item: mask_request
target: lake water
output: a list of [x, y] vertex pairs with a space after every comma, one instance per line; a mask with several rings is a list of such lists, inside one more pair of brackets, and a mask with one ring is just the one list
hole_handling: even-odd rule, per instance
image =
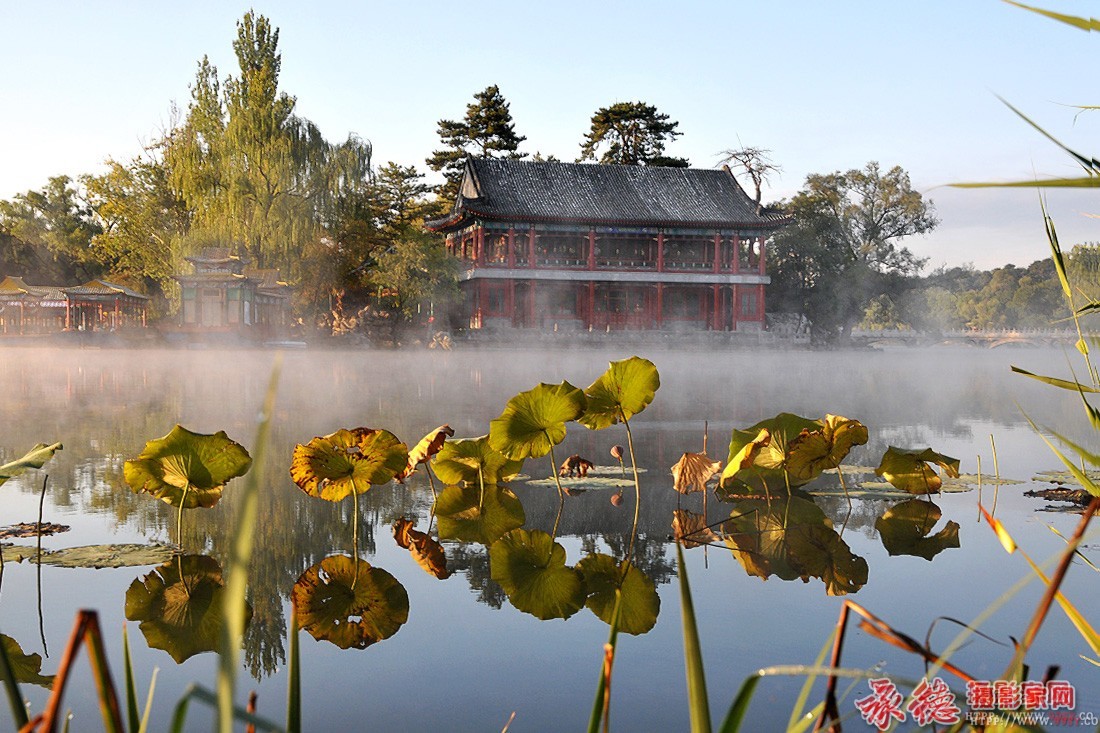
[[[702, 513], [701, 494], [676, 495], [669, 469], [685, 451], [700, 451], [707, 424], [709, 454], [725, 461], [730, 432], [785, 411], [817, 419], [830, 412], [862, 421], [871, 436], [845, 463], [875, 467], [886, 446], [933, 449], [962, 460], [963, 473], [994, 473], [990, 435], [994, 435], [1000, 475], [1024, 482], [999, 488], [995, 514], [1036, 562], [1049, 561], [1065, 544], [1048, 526], [1069, 536], [1080, 514], [1048, 511], [1048, 502], [1022, 494], [1051, 484], [1032, 478], [1061, 464], [1026, 423], [1023, 414], [1096, 448], [1076, 396], [1010, 373], [1010, 363], [1039, 373], [1069, 374], [1065, 352], [1051, 349], [941, 349], [835, 353], [636, 349], [607, 351], [299, 351], [284, 355], [251, 576], [252, 620], [247, 634], [240, 687], [258, 690], [259, 714], [281, 721], [285, 712], [287, 628], [291, 590], [302, 573], [329, 555], [352, 553], [351, 500], [336, 506], [304, 495], [289, 478], [293, 446], [344, 427], [385, 427], [411, 446], [435, 426], [448, 422], [460, 438], [482, 435], [510, 397], [541, 382], [588, 385], [614, 360], [636, 353], [656, 363], [662, 383], [651, 406], [631, 421], [643, 481], [636, 563], [656, 585], [661, 607], [655, 626], [645, 635], [620, 635], [612, 685], [611, 726], [620, 731], [688, 730], [680, 604], [671, 523], [676, 507]], [[515, 712], [510, 732], [582, 730], [591, 708], [609, 627], [586, 608], [567, 619], [542, 621], [515, 608], [491, 575], [485, 546], [444, 540], [452, 576], [441, 581], [425, 572], [393, 539], [391, 525], [403, 517], [435, 536], [430, 488], [422, 469], [403, 486], [376, 487], [361, 498], [360, 556], [395, 577], [409, 595], [408, 619], [395, 635], [368, 648], [344, 650], [300, 632], [303, 712], [307, 730], [500, 730]], [[3, 485], [2, 524], [36, 520], [43, 474], [49, 474], [44, 520], [72, 527], [43, 541], [47, 549], [106, 543], [175, 541], [175, 510], [124, 485], [122, 463], [178, 423], [201, 433], [223, 430], [250, 450], [275, 355], [256, 351], [60, 350], [0, 347], [0, 463], [17, 458], [37, 442], [64, 442], [64, 449], [45, 467]], [[720, 721], [743, 679], [763, 666], [812, 663], [829, 639], [845, 596], [906, 633], [942, 650], [959, 630], [947, 617], [969, 623], [1030, 571], [1023, 557], [1007, 555], [978, 512], [978, 490], [935, 496], [943, 516], [932, 532], [957, 521], [960, 546], [925, 558], [888, 555], [875, 522], [902, 498], [861, 495], [848, 506], [836, 493], [814, 498], [843, 546], [867, 563], [867, 583], [848, 596], [829, 595], [822, 579], [760, 579], [726, 546], [688, 549], [686, 555], [715, 719]], [[152, 584], [153, 566], [100, 569], [41, 568], [41, 636], [37, 566], [8, 562], [0, 591], [0, 629], [30, 653], [48, 653], [42, 672], [53, 674], [78, 608], [98, 609], [116, 681], [121, 685], [122, 629], [133, 584]], [[595, 489], [566, 498], [557, 533], [570, 565], [596, 550], [621, 557], [628, 544], [634, 507], [632, 488], [617, 508], [608, 489]], [[159, 668], [151, 729], [163, 729], [188, 682], [214, 686], [215, 654], [199, 652], [179, 665], [168, 652], [148, 646], [144, 629], [128, 622], [141, 699], [154, 668]], [[1012, 656], [1010, 637], [1021, 637], [1043, 588], [1032, 581], [989, 618], [951, 661], [981, 679], [996, 680]], [[1077, 710], [1100, 713], [1100, 670], [1080, 658], [1088, 647], [1056, 606], [1028, 658], [1034, 680], [1051, 664], [1077, 687]], [[232, 481], [218, 506], [186, 513], [183, 543], [189, 567], [207, 571], [226, 561], [237, 509]], [[920, 680], [924, 663], [858, 630], [852, 623], [842, 665]], [[803, 678], [767, 677], [757, 688], [746, 731], [783, 728]], [[571, 423], [557, 460], [574, 453], [618, 470], [608, 448], [627, 441], [621, 425], [597, 433]], [[551, 532], [560, 506], [554, 487], [516, 482], [509, 487], [522, 504], [526, 528]], [[1095, 625], [1100, 617], [1100, 575], [1078, 560], [1062, 590]], [[74, 730], [100, 729], [87, 664], [81, 660], [66, 705], [74, 710]], [[850, 730], [864, 730], [853, 701], [869, 693], [862, 680], [839, 704]], [[538, 479], [550, 475], [550, 458], [528, 460], [523, 473]], [[738, 511], [711, 496], [706, 510], [711, 523]], [[193, 704], [189, 730], [209, 729], [210, 713]], [[24, 684], [33, 711], [43, 707], [46, 691]], [[1095, 530], [1081, 552], [1100, 565]], [[851, 473], [848, 488], [876, 477]], [[991, 508], [995, 491], [986, 484], [981, 501]], [[818, 683], [809, 705], [822, 698]]]

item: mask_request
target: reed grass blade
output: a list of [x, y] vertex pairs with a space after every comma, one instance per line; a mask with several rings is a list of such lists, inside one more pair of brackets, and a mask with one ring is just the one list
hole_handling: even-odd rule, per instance
[[0, 674], [3, 678], [4, 689], [7, 695], [12, 714], [12, 719], [17, 730], [27, 725], [29, 721], [26, 708], [12, 669], [11, 663], [3, 644], [0, 642]]
[[127, 628], [124, 623], [122, 632], [123, 650], [124, 682], [127, 708], [127, 715], [130, 731], [138, 731], [141, 725], [137, 703], [133, 667]]
[[290, 617], [288, 633], [288, 691], [286, 727], [287, 733], [301, 733], [301, 700], [300, 667], [299, 629], [295, 607], [291, 603]]
[[677, 542], [676, 547], [682, 618], [688, 697], [692, 733], [711, 733], [711, 724], [708, 697], [706, 687], [701, 647], [699, 639], [689, 581], [681, 545]]

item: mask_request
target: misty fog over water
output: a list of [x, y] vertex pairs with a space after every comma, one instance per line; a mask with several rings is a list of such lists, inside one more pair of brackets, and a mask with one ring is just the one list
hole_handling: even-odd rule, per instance
[[[873, 468], [888, 445], [933, 449], [961, 460], [963, 473], [993, 474], [992, 433], [1000, 475], [1025, 482], [999, 488], [997, 515], [1036, 561], [1047, 559], [1062, 546], [1046, 523], [1069, 535], [1078, 516], [1043, 511], [1048, 502], [1022, 496], [1039, 472], [1061, 467], [1022, 415], [1096, 448], [1077, 396], [1011, 373], [1010, 366], [1068, 378], [1077, 355], [1051, 348], [947, 348], [846, 352], [638, 349], [622, 350], [295, 351], [283, 354], [252, 576], [253, 621], [245, 640], [246, 686], [260, 689], [261, 712], [279, 719], [285, 694], [285, 639], [290, 589], [303, 571], [331, 553], [351, 551], [350, 500], [336, 506], [304, 495], [290, 480], [288, 469], [294, 445], [345, 427], [386, 428], [410, 446], [439, 424], [451, 424], [458, 439], [483, 435], [510, 397], [541, 382], [588, 386], [613, 361], [637, 354], [655, 363], [662, 383], [651, 406], [631, 420], [643, 480], [638, 563], [657, 585], [662, 607], [653, 631], [620, 639], [611, 716], [621, 730], [681, 730], [687, 726], [680, 616], [670, 518], [677, 505], [702, 512], [700, 495], [677, 496], [668, 468], [686, 451], [701, 451], [706, 424], [708, 455], [725, 462], [731, 432], [785, 411], [816, 419], [832, 413], [862, 421], [871, 437], [844, 462]], [[515, 709], [514, 730], [573, 730], [585, 725], [608, 627], [586, 609], [566, 620], [540, 621], [515, 609], [491, 578], [485, 547], [443, 542], [456, 573], [442, 582], [426, 574], [392, 540], [390, 524], [404, 516], [429, 532], [432, 495], [422, 468], [403, 486], [375, 487], [361, 499], [360, 555], [392, 574], [409, 590], [410, 618], [395, 636], [366, 649], [343, 651], [302, 634], [303, 706], [308, 729], [334, 729], [341, 721], [363, 719], [379, 730], [481, 730], [501, 728]], [[178, 423], [200, 433], [225, 432], [250, 450], [275, 357], [270, 351], [77, 350], [0, 347], [1, 464], [41, 442], [65, 444], [49, 465], [5, 484], [4, 524], [35, 520], [43, 473], [49, 474], [45, 520], [73, 527], [43, 541], [47, 549], [110, 542], [175, 541], [175, 510], [149, 497], [133, 495], [122, 478], [122, 463]], [[1006, 555], [987, 526], [978, 524], [977, 490], [934, 497], [945, 519], [960, 523], [960, 546], [928, 559], [887, 556], [874, 522], [897, 499], [858, 498], [849, 514], [845, 499], [834, 494], [816, 500], [854, 553], [868, 561], [868, 580], [851, 598], [918, 639], [939, 615], [970, 620], [1028, 571], [1020, 558]], [[725, 546], [687, 551], [715, 716], [722, 716], [742, 679], [762, 665], [812, 663], [835, 623], [841, 598], [826, 595], [822, 582], [751, 578]], [[95, 607], [103, 615], [112, 662], [121, 657], [120, 633], [126, 589], [151, 568], [87, 570], [42, 568], [43, 615], [50, 655], [42, 667], [52, 673], [76, 608]], [[630, 530], [634, 498], [630, 488], [621, 507], [611, 506], [610, 491], [593, 490], [565, 499], [558, 534], [572, 564], [594, 548], [621, 553]], [[188, 681], [212, 685], [214, 654], [199, 654], [178, 666], [161, 650], [146, 648], [135, 622], [129, 631], [140, 676], [161, 668], [154, 713], [163, 722]], [[0, 629], [40, 654], [34, 566], [9, 564], [0, 589]], [[231, 482], [220, 505], [186, 513], [183, 549], [225, 561], [237, 507]], [[1061, 664], [1065, 679], [1096, 679], [1078, 655], [1085, 643], [1056, 611], [1029, 660], [1034, 665]], [[885, 660], [889, 673], [920, 679], [921, 663], [858, 632], [850, 638], [845, 666], [866, 667]], [[571, 423], [557, 460], [573, 453], [618, 468], [608, 449], [627, 440], [619, 425], [597, 433]], [[785, 721], [802, 679], [768, 679], [749, 713], [763, 730]], [[523, 505], [527, 527], [551, 531], [559, 506], [554, 487], [516, 482], [511, 487]], [[1001, 642], [1022, 633], [1040, 590], [1033, 582], [981, 628]], [[1011, 651], [977, 640], [958, 653], [958, 666], [991, 679], [1004, 669]], [[1087, 616], [1100, 610], [1092, 579], [1075, 566], [1064, 589]], [[1078, 709], [1100, 709], [1095, 685], [1078, 684]], [[528, 459], [523, 472], [536, 480], [550, 475], [550, 458]], [[933, 635], [933, 648], [945, 647], [956, 631], [944, 629]], [[79, 718], [98, 715], [88, 699], [74, 704]], [[710, 520], [722, 518], [723, 504], [710, 497]], [[43, 692], [31, 687], [28, 696], [40, 708]], [[334, 678], [350, 692], [331, 697]], [[1084, 550], [1095, 561], [1095, 534]]]

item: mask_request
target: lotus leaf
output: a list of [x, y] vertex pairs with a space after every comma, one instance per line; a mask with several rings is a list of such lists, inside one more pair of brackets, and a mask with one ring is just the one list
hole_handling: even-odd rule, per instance
[[[140, 622], [140, 629], [150, 647], [164, 650], [179, 664], [196, 654], [216, 650], [225, 619], [223, 613], [224, 582], [220, 565], [214, 558], [200, 555], [186, 555], [165, 563], [143, 578], [136, 579], [126, 592], [125, 615], [128, 620]], [[251, 606], [246, 612], [251, 618]]]
[[656, 390], [660, 387], [659, 374], [654, 364], [648, 360], [637, 356], [633, 356], [627, 359], [610, 363], [608, 370], [586, 389], [587, 406], [579, 421], [590, 429], [599, 430], [630, 418], [644, 410], [654, 399]]
[[803, 430], [790, 445], [786, 465], [792, 480], [792, 485], [802, 485], [815, 479], [827, 469], [835, 469], [848, 454], [853, 446], [866, 444], [868, 440], [868, 429], [858, 421], [835, 415], [826, 415], [821, 428], [817, 430]]
[[737, 488], [757, 492], [799, 486], [807, 482], [797, 480], [785, 470], [791, 444], [802, 435], [803, 431], [812, 432], [822, 429], [824, 423], [788, 413], [781, 413], [744, 430], [732, 430], [727, 465], [721, 476], [720, 485], [726, 489]]
[[632, 635], [644, 634], [654, 627], [660, 610], [660, 601], [654, 582], [641, 571], [625, 560], [623, 566], [612, 556], [595, 552], [579, 561], [575, 569], [581, 574], [589, 595], [585, 605], [599, 618], [606, 623], [611, 623], [616, 601], [616, 589], [621, 589], [621, 601], [619, 617], [619, 630]]
[[531, 390], [522, 392], [510, 399], [501, 415], [490, 422], [489, 442], [491, 447], [512, 459], [520, 459], [545, 456], [556, 445], [562, 442], [566, 434], [566, 423], [578, 419], [584, 411], [586, 402], [584, 393], [578, 388], [563, 380], [559, 385], [540, 384]]
[[523, 461], [510, 459], [490, 446], [488, 435], [477, 438], [447, 441], [432, 461], [432, 466], [437, 476], [446, 484], [459, 484], [465, 482], [475, 485], [479, 484], [479, 471], [481, 475], [480, 481], [486, 484], [496, 484], [513, 479], [522, 469]]
[[706, 522], [703, 515], [685, 510], [674, 510], [672, 526], [674, 538], [681, 543], [686, 549], [718, 542], [719, 538]]
[[523, 507], [517, 496], [505, 487], [491, 484], [486, 486], [483, 497], [477, 486], [463, 486], [453, 485], [445, 487], [436, 500], [434, 509], [438, 523], [439, 538], [478, 543], [488, 546], [510, 531], [522, 527], [526, 519]]
[[413, 523], [410, 519], [401, 518], [394, 523], [392, 528], [395, 539], [399, 546], [410, 551], [411, 555], [422, 568], [430, 574], [441, 580], [449, 577], [444, 549], [441, 545], [426, 534], [413, 529]]
[[292, 480], [308, 495], [335, 502], [340, 501], [353, 493], [363, 494], [373, 486], [389, 483], [408, 464], [407, 446], [387, 430], [360, 427], [352, 430], [341, 429], [327, 436], [314, 438], [305, 445], [296, 445], [290, 470]]
[[930, 534], [942, 515], [940, 508], [932, 502], [914, 499], [898, 503], [888, 509], [876, 521], [875, 525], [884, 546], [890, 555], [908, 555], [922, 557], [930, 561], [946, 548], [960, 548], [959, 535], [960, 524], [950, 520], [935, 536]]
[[63, 445], [59, 442], [52, 444], [38, 443], [29, 452], [19, 459], [0, 466], [0, 485], [12, 478], [30, 469], [39, 469], [52, 458], [55, 452], [63, 449]]
[[671, 467], [672, 474], [674, 478], [674, 489], [683, 494], [705, 491], [707, 481], [721, 468], [721, 462], [711, 460], [705, 453], [693, 453], [685, 452], [679, 461]]
[[228, 437], [224, 430], [214, 434], [199, 434], [176, 425], [169, 434], [162, 438], [149, 441], [136, 459], [126, 461], [124, 465], [124, 478], [134, 493], [145, 492], [173, 506], [185, 508], [212, 507], [220, 500], [224, 486], [231, 479], [245, 474], [251, 466], [252, 460], [246, 449]]
[[568, 618], [584, 606], [586, 598], [585, 586], [579, 572], [565, 565], [567, 551], [549, 535], [543, 531], [517, 529], [506, 534], [490, 547], [491, 576], [504, 590], [513, 606], [540, 619]]
[[444, 424], [427, 434], [409, 451], [407, 464], [404, 470], [395, 475], [395, 479], [401, 482], [414, 471], [419, 464], [427, 461], [440, 452], [447, 438], [454, 436], [455, 430], [448, 425]]
[[935, 452], [931, 449], [901, 449], [889, 445], [875, 474], [884, 477], [892, 486], [913, 494], [937, 493], [942, 485], [942, 480], [929, 464], [929, 462], [939, 465], [948, 476], [955, 478], [959, 476], [960, 461]]
[[856, 592], [866, 584], [868, 576], [868, 566], [865, 559], [854, 554], [837, 532], [830, 527], [822, 524], [813, 525], [805, 524], [790, 528], [787, 534], [788, 547], [792, 564], [800, 569], [804, 579], [808, 576], [820, 578], [825, 584], [827, 595], [836, 596]]
[[300, 627], [316, 639], [329, 641], [342, 649], [355, 648], [362, 649], [394, 635], [407, 620], [409, 611], [409, 598], [405, 589], [389, 572], [371, 566], [364, 560], [343, 555], [329, 556], [304, 572], [292, 588], [292, 599]]
[[[48, 688], [53, 685], [55, 675], [41, 675], [42, 658], [38, 653], [28, 654], [24, 653], [19, 643], [14, 638], [0, 633], [0, 641], [3, 645], [5, 653], [11, 666], [16, 683], [25, 683]], [[6, 675], [0, 670], [0, 680], [4, 680]]]

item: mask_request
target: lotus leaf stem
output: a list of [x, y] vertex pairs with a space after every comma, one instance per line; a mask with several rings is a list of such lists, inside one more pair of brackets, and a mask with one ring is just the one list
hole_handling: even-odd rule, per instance
[[41, 579], [42, 565], [41, 561], [42, 551], [42, 528], [44, 503], [48, 481], [48, 474], [44, 478], [40, 497], [38, 519], [36, 527], [37, 545], [37, 594], [39, 629], [44, 653], [48, 659], [48, 651], [44, 629], [44, 621], [42, 607], [42, 583]]
[[564, 500], [564, 492], [560, 482], [560, 477], [557, 469], [558, 467], [554, 454], [553, 445], [551, 442], [549, 454], [552, 464], [552, 474], [555, 480], [560, 499]]
[[183, 510], [188, 492], [191, 484], [188, 482], [184, 489], [177, 512], [177, 545], [182, 549], [182, 522]]
[[353, 494], [353, 545], [354, 565], [355, 567], [351, 587], [354, 591], [358, 579], [359, 571], [359, 547], [358, 536], [359, 514], [358, 492], [353, 482], [352, 496]]
[[637, 464], [631, 430], [628, 421], [622, 413], [620, 407], [620, 413], [627, 435], [628, 450], [631, 458], [636, 497], [634, 516], [627, 558], [632, 558], [634, 550], [637, 531], [640, 513], [640, 481], [637, 468]]

